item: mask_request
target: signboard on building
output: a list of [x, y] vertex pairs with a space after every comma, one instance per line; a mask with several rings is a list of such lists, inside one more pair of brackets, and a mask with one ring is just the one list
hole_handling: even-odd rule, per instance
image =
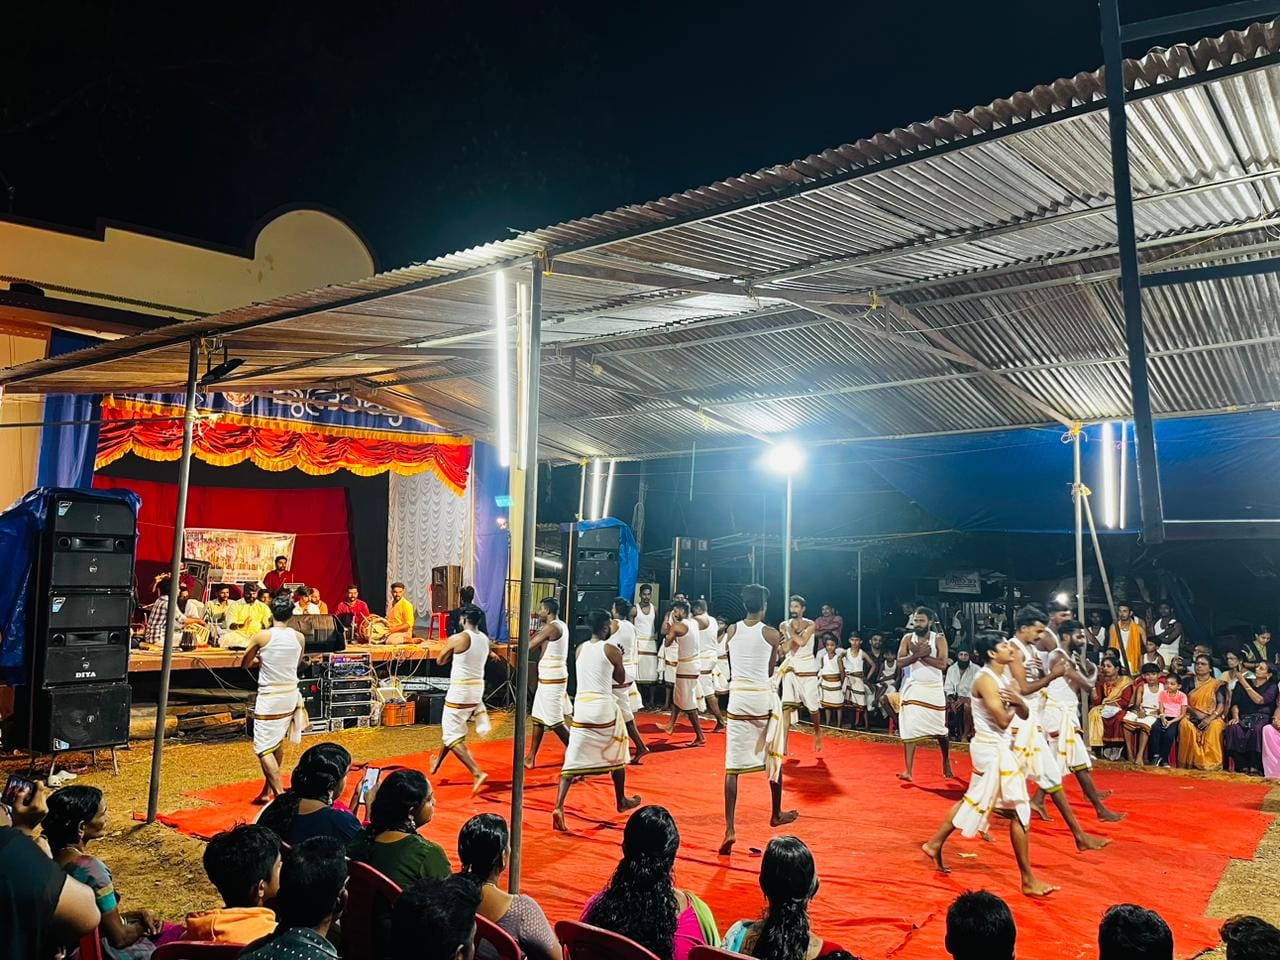
[[982, 581], [977, 571], [952, 572], [938, 580], [938, 591], [942, 593], [980, 595], [982, 590]]

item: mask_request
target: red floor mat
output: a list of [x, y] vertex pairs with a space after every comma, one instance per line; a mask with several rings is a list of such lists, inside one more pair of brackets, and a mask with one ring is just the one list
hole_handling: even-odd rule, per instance
[[[1067, 790], [1086, 829], [1113, 839], [1110, 848], [1080, 855], [1062, 823], [1033, 824], [1032, 859], [1037, 875], [1063, 889], [1044, 902], [1022, 897], [1004, 829], [995, 824], [996, 844], [953, 838], [948, 847], [952, 875], [936, 874], [919, 850], [962, 790], [940, 778], [937, 752], [920, 751], [915, 786], [898, 782], [902, 751], [895, 745], [828, 739], [822, 755], [814, 755], [809, 736], [795, 735], [786, 769], [786, 804], [800, 809], [801, 819], [784, 829], [804, 839], [814, 851], [823, 885], [811, 911], [815, 929], [867, 959], [934, 960], [943, 956], [944, 912], [954, 896], [967, 889], [987, 888], [1009, 901], [1019, 928], [1018, 956], [1024, 960], [1082, 960], [1096, 955], [1096, 926], [1106, 906], [1124, 897], [1161, 911], [1174, 930], [1177, 957], [1190, 957], [1216, 943], [1216, 922], [1203, 916], [1209, 898], [1230, 858], [1250, 858], [1272, 817], [1259, 810], [1269, 787], [1262, 783], [1209, 781], [1134, 772], [1098, 772], [1099, 787], [1116, 791], [1110, 804], [1130, 815], [1120, 824], [1098, 824], [1072, 781]], [[758, 853], [774, 832], [768, 825], [768, 790], [763, 775], [744, 776], [740, 786], [737, 847], [730, 858], [715, 853], [722, 831], [723, 738], [715, 735], [703, 749], [687, 748], [687, 728], [670, 739], [642, 720], [646, 739], [657, 748], [641, 767], [628, 770], [628, 791], [672, 809], [682, 835], [677, 882], [705, 897], [724, 931], [736, 919], [759, 914]], [[586, 899], [606, 882], [619, 854], [622, 819], [613, 813], [610, 780], [600, 776], [575, 786], [568, 801], [570, 836], [556, 834], [549, 823], [563, 747], [550, 736], [543, 744], [540, 767], [527, 778], [523, 889], [538, 898], [552, 919], [577, 917]], [[473, 743], [474, 755], [492, 777], [479, 799], [470, 797], [470, 778], [455, 758], [448, 758], [436, 780], [436, 819], [424, 830], [454, 856], [458, 828], [478, 812], [510, 813], [510, 741]], [[203, 838], [259, 812], [249, 803], [262, 781], [250, 781], [199, 792], [193, 796], [216, 804], [164, 814], [161, 821]], [[428, 769], [429, 755], [422, 753], [370, 761]], [[968, 777], [968, 757], [956, 756], [957, 774]]]

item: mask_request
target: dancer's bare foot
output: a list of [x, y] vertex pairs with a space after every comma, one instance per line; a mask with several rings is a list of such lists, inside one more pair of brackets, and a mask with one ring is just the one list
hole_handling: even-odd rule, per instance
[[534, 757], [530, 756], [525, 758], [524, 765], [525, 769], [532, 770], [535, 766], [535, 762]]
[[641, 765], [642, 760], [651, 750], [646, 746], [636, 752], [630, 761], [631, 765]]
[[669, 735], [673, 734], [675, 727], [673, 722], [664, 728], [664, 732]]
[[1111, 839], [1096, 837], [1086, 833], [1082, 833], [1081, 837], [1076, 841], [1077, 849], [1081, 851], [1091, 851], [1100, 850], [1109, 845]]
[[705, 736], [698, 736], [692, 743], [688, 745], [694, 747], [699, 747], [704, 746], [707, 742]]
[[994, 839], [988, 831], [983, 831], [979, 833], [981, 839], [988, 843], [993, 843], [996, 841]]
[[726, 728], [725, 724], [721, 723], [717, 723], [710, 732], [713, 734], [715, 734], [724, 732]]
[[1098, 792], [1097, 797], [1098, 802], [1100, 803], [1111, 797], [1115, 791], [1110, 790], [1106, 790]]
[[472, 797], [476, 796], [480, 791], [488, 778], [488, 774], [483, 772], [474, 777], [473, 782]]
[[727, 832], [718, 850], [718, 854], [722, 856], [729, 856], [736, 841], [736, 836], [731, 832]]
[[1058, 886], [1050, 885], [1036, 879], [1022, 884], [1022, 891], [1025, 895], [1033, 897], [1045, 897], [1060, 889]]
[[620, 813], [633, 809], [639, 806], [641, 802], [641, 795], [635, 795], [630, 797], [624, 797], [622, 801], [617, 804], [617, 811]]
[[940, 873], [949, 874], [950, 870], [944, 863], [942, 857], [942, 849], [940, 845], [935, 845], [932, 840], [921, 845], [922, 852], [932, 860], [936, 868]]
[[267, 788], [265, 788], [250, 802], [254, 805], [260, 806], [268, 804], [274, 798], [274, 794]]
[[552, 816], [554, 829], [560, 832], [568, 832], [563, 809], [558, 808], [553, 810]]
[[956, 780], [958, 779], [954, 773], [953, 769], [949, 763], [944, 765], [943, 770], [944, 778], [950, 780]]
[[771, 817], [770, 825], [775, 827], [791, 823], [797, 820], [799, 815], [797, 810], [790, 810], [788, 811], [783, 811]]
[[1052, 822], [1054, 818], [1048, 813], [1046, 806], [1046, 799], [1043, 795], [1038, 798], [1032, 798], [1031, 803], [1032, 808], [1040, 819], [1046, 822]]
[[896, 775], [899, 780], [910, 783], [912, 780], [912, 775], [909, 773], [904, 771], [899, 773]]
[[1096, 811], [1099, 820], [1105, 822], [1119, 822], [1127, 816], [1127, 813], [1118, 812], [1110, 809], [1104, 806], [1099, 806]]

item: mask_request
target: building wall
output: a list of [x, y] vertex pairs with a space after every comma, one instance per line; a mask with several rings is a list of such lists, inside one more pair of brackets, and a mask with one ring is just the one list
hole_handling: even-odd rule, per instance
[[[33, 486], [40, 441], [40, 427], [16, 428], [0, 427], [0, 511], [14, 502]], [[47, 337], [38, 332], [24, 327], [8, 326], [0, 321], [0, 368], [43, 358], [47, 349]], [[42, 419], [43, 401], [39, 399], [7, 399], [0, 399], [0, 424], [36, 422]]]

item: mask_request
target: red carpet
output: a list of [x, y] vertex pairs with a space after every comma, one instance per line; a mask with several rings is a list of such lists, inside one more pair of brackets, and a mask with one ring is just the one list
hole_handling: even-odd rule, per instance
[[[1099, 787], [1116, 791], [1110, 805], [1130, 815], [1120, 824], [1098, 824], [1072, 781], [1067, 790], [1085, 828], [1114, 841], [1101, 853], [1079, 854], [1061, 822], [1032, 825], [1032, 863], [1039, 877], [1063, 888], [1045, 902], [1022, 897], [1004, 825], [994, 824], [995, 844], [953, 838], [948, 847], [951, 876], [938, 875], [918, 850], [962, 791], [941, 779], [937, 751], [920, 751], [916, 786], [895, 779], [903, 761], [899, 746], [829, 739], [816, 757], [808, 735], [794, 735], [786, 771], [786, 804], [801, 810], [800, 820], [784, 829], [804, 839], [814, 851], [823, 886], [811, 910], [814, 928], [865, 959], [935, 960], [946, 956], [943, 945], [945, 909], [958, 892], [989, 888], [1010, 902], [1019, 928], [1018, 956], [1024, 960], [1082, 960], [1096, 956], [1096, 926], [1107, 905], [1129, 898], [1161, 912], [1173, 929], [1179, 958], [1191, 957], [1217, 942], [1217, 922], [1203, 917], [1207, 902], [1230, 858], [1251, 858], [1271, 818], [1260, 811], [1267, 784], [1206, 781], [1133, 772], [1098, 772]], [[673, 810], [682, 835], [677, 882], [705, 897], [724, 931], [736, 919], [759, 914], [758, 853], [769, 841], [768, 791], [763, 774], [741, 779], [737, 846], [732, 857], [721, 858], [723, 737], [715, 736], [703, 750], [682, 747], [692, 737], [686, 726], [669, 740], [650, 721], [642, 724], [655, 753], [628, 773], [628, 791]], [[550, 818], [562, 747], [549, 736], [527, 786], [523, 888], [538, 898], [552, 919], [577, 917], [586, 899], [607, 881], [619, 854], [622, 819], [613, 813], [611, 784], [606, 776], [575, 785], [568, 801], [570, 836], [553, 833]], [[448, 758], [436, 782], [436, 819], [424, 830], [454, 856], [459, 826], [476, 812], [510, 813], [510, 740], [474, 744], [476, 758], [492, 777], [481, 797], [470, 798], [470, 779], [457, 759]], [[258, 813], [249, 803], [261, 780], [216, 788], [193, 795], [216, 804], [162, 815], [162, 821], [202, 838]], [[428, 769], [428, 755], [416, 754], [371, 761]], [[956, 755], [956, 772], [968, 779], [968, 754]]]

